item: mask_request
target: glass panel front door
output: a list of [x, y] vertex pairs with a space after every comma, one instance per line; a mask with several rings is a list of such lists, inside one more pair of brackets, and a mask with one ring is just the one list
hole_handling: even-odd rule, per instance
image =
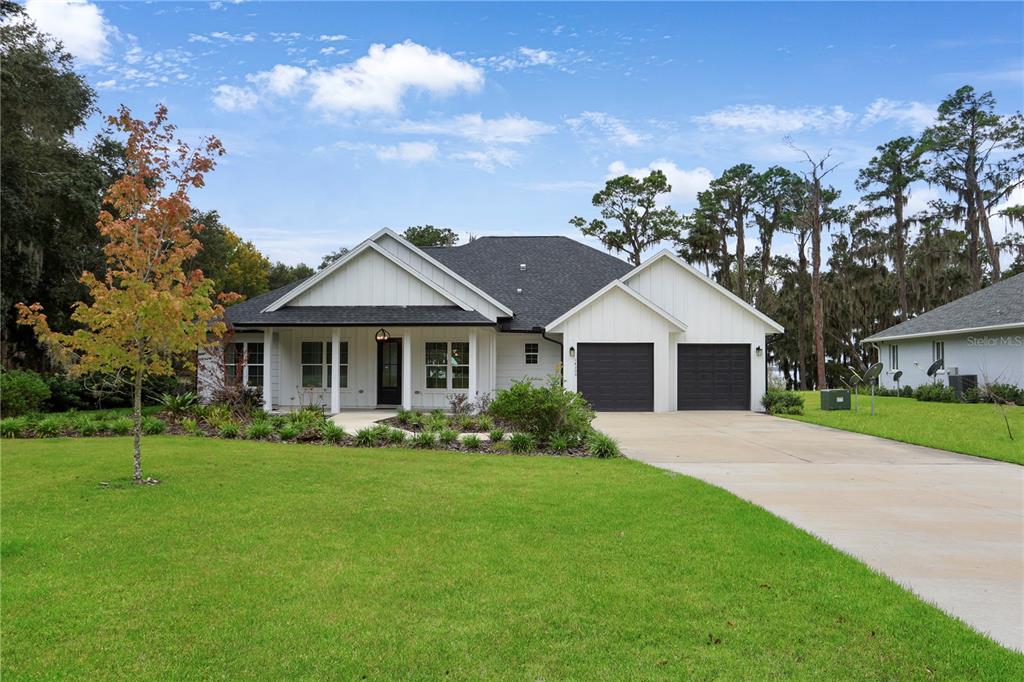
[[402, 362], [401, 358], [402, 354], [401, 338], [378, 342], [377, 401], [378, 405], [396, 405], [401, 404]]

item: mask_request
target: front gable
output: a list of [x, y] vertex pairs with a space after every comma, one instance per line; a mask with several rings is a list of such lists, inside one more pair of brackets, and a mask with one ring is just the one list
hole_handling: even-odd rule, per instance
[[627, 337], [633, 338], [648, 339], [661, 332], [682, 332], [686, 330], [686, 325], [618, 280], [615, 280], [546, 326], [546, 331], [554, 333], [564, 333], [575, 338], [585, 338], [589, 340], [621, 340]]

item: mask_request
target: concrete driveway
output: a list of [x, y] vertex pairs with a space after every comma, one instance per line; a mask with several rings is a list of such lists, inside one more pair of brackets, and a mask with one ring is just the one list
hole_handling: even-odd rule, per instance
[[933, 604], [1009, 647], [1024, 651], [1024, 467], [945, 452], [749, 412], [680, 412], [672, 413], [600, 413], [594, 425], [619, 440], [626, 456], [715, 484], [774, 513], [879, 570]]

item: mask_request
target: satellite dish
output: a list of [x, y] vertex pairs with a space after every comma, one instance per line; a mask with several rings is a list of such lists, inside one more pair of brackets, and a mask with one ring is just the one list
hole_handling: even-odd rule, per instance
[[894, 373], [893, 378], [893, 380], [897, 382], [902, 378], [903, 372], [902, 370], [898, 370]]
[[863, 382], [863, 380], [855, 371], [851, 370], [851, 381], [849, 385], [856, 386]]
[[866, 370], [862, 379], [863, 383], [868, 383], [872, 382], [881, 374], [882, 368], [882, 363], [875, 363]]
[[931, 364], [927, 370], [926, 373], [928, 377], [933, 377], [937, 371], [943, 368], [944, 364], [944, 359], [940, 358]]

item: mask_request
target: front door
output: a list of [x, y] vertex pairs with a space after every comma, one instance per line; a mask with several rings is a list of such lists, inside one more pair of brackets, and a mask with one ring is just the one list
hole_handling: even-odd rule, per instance
[[389, 339], [378, 343], [377, 348], [377, 405], [400, 405], [402, 398], [402, 343], [401, 339]]

